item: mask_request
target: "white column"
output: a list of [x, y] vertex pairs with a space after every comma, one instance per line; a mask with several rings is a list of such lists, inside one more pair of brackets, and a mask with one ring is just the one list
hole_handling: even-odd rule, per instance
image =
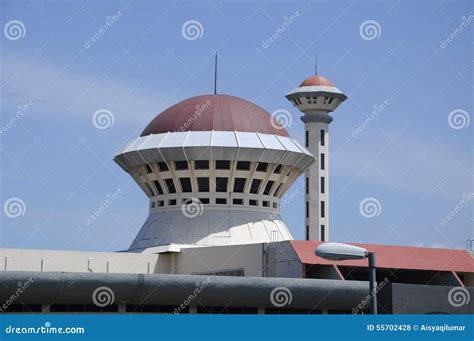
[[305, 122], [305, 141], [307, 135], [307, 147], [316, 158], [318, 162], [314, 163], [305, 173], [305, 226], [310, 240], [328, 240], [329, 216], [328, 204], [329, 200], [329, 190], [328, 186], [329, 182], [329, 156], [328, 152], [329, 148], [329, 132], [328, 134], [329, 125], [327, 122]]

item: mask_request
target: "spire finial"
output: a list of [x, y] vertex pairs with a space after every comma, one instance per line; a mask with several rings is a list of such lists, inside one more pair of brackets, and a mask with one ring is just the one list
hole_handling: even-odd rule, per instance
[[217, 94], [217, 60], [218, 56], [217, 55], [217, 51], [215, 54], [215, 68], [214, 72], [215, 70], [214, 85], [214, 94]]
[[315, 54], [315, 75], [318, 75], [318, 66], [317, 51]]

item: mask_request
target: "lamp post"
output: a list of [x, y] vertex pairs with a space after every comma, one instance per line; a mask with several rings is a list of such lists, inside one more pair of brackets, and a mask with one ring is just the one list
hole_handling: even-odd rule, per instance
[[370, 309], [370, 314], [377, 314], [377, 302], [376, 279], [376, 269], [375, 252], [369, 252], [363, 248], [351, 245], [339, 243], [323, 243], [318, 246], [315, 251], [316, 256], [329, 260], [340, 261], [344, 260], [363, 259], [368, 258], [369, 276], [369, 288], [371, 300]]

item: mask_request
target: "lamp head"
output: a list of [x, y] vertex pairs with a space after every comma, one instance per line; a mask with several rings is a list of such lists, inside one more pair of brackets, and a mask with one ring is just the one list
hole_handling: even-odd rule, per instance
[[323, 243], [318, 246], [315, 251], [316, 256], [329, 260], [334, 260], [338, 261], [341, 260], [362, 259], [366, 258], [368, 254], [367, 250], [363, 248], [347, 244], [337, 243]]

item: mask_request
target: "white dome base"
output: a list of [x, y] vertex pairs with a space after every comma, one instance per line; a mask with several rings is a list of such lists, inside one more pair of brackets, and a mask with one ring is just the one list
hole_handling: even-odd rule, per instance
[[294, 240], [278, 212], [268, 209], [252, 209], [229, 207], [206, 207], [197, 213], [202, 213], [194, 217], [185, 216], [180, 208], [157, 212], [152, 210], [141, 230], [131, 245], [129, 250], [138, 250], [162, 245], [175, 244], [188, 244], [206, 246], [235, 245]]

